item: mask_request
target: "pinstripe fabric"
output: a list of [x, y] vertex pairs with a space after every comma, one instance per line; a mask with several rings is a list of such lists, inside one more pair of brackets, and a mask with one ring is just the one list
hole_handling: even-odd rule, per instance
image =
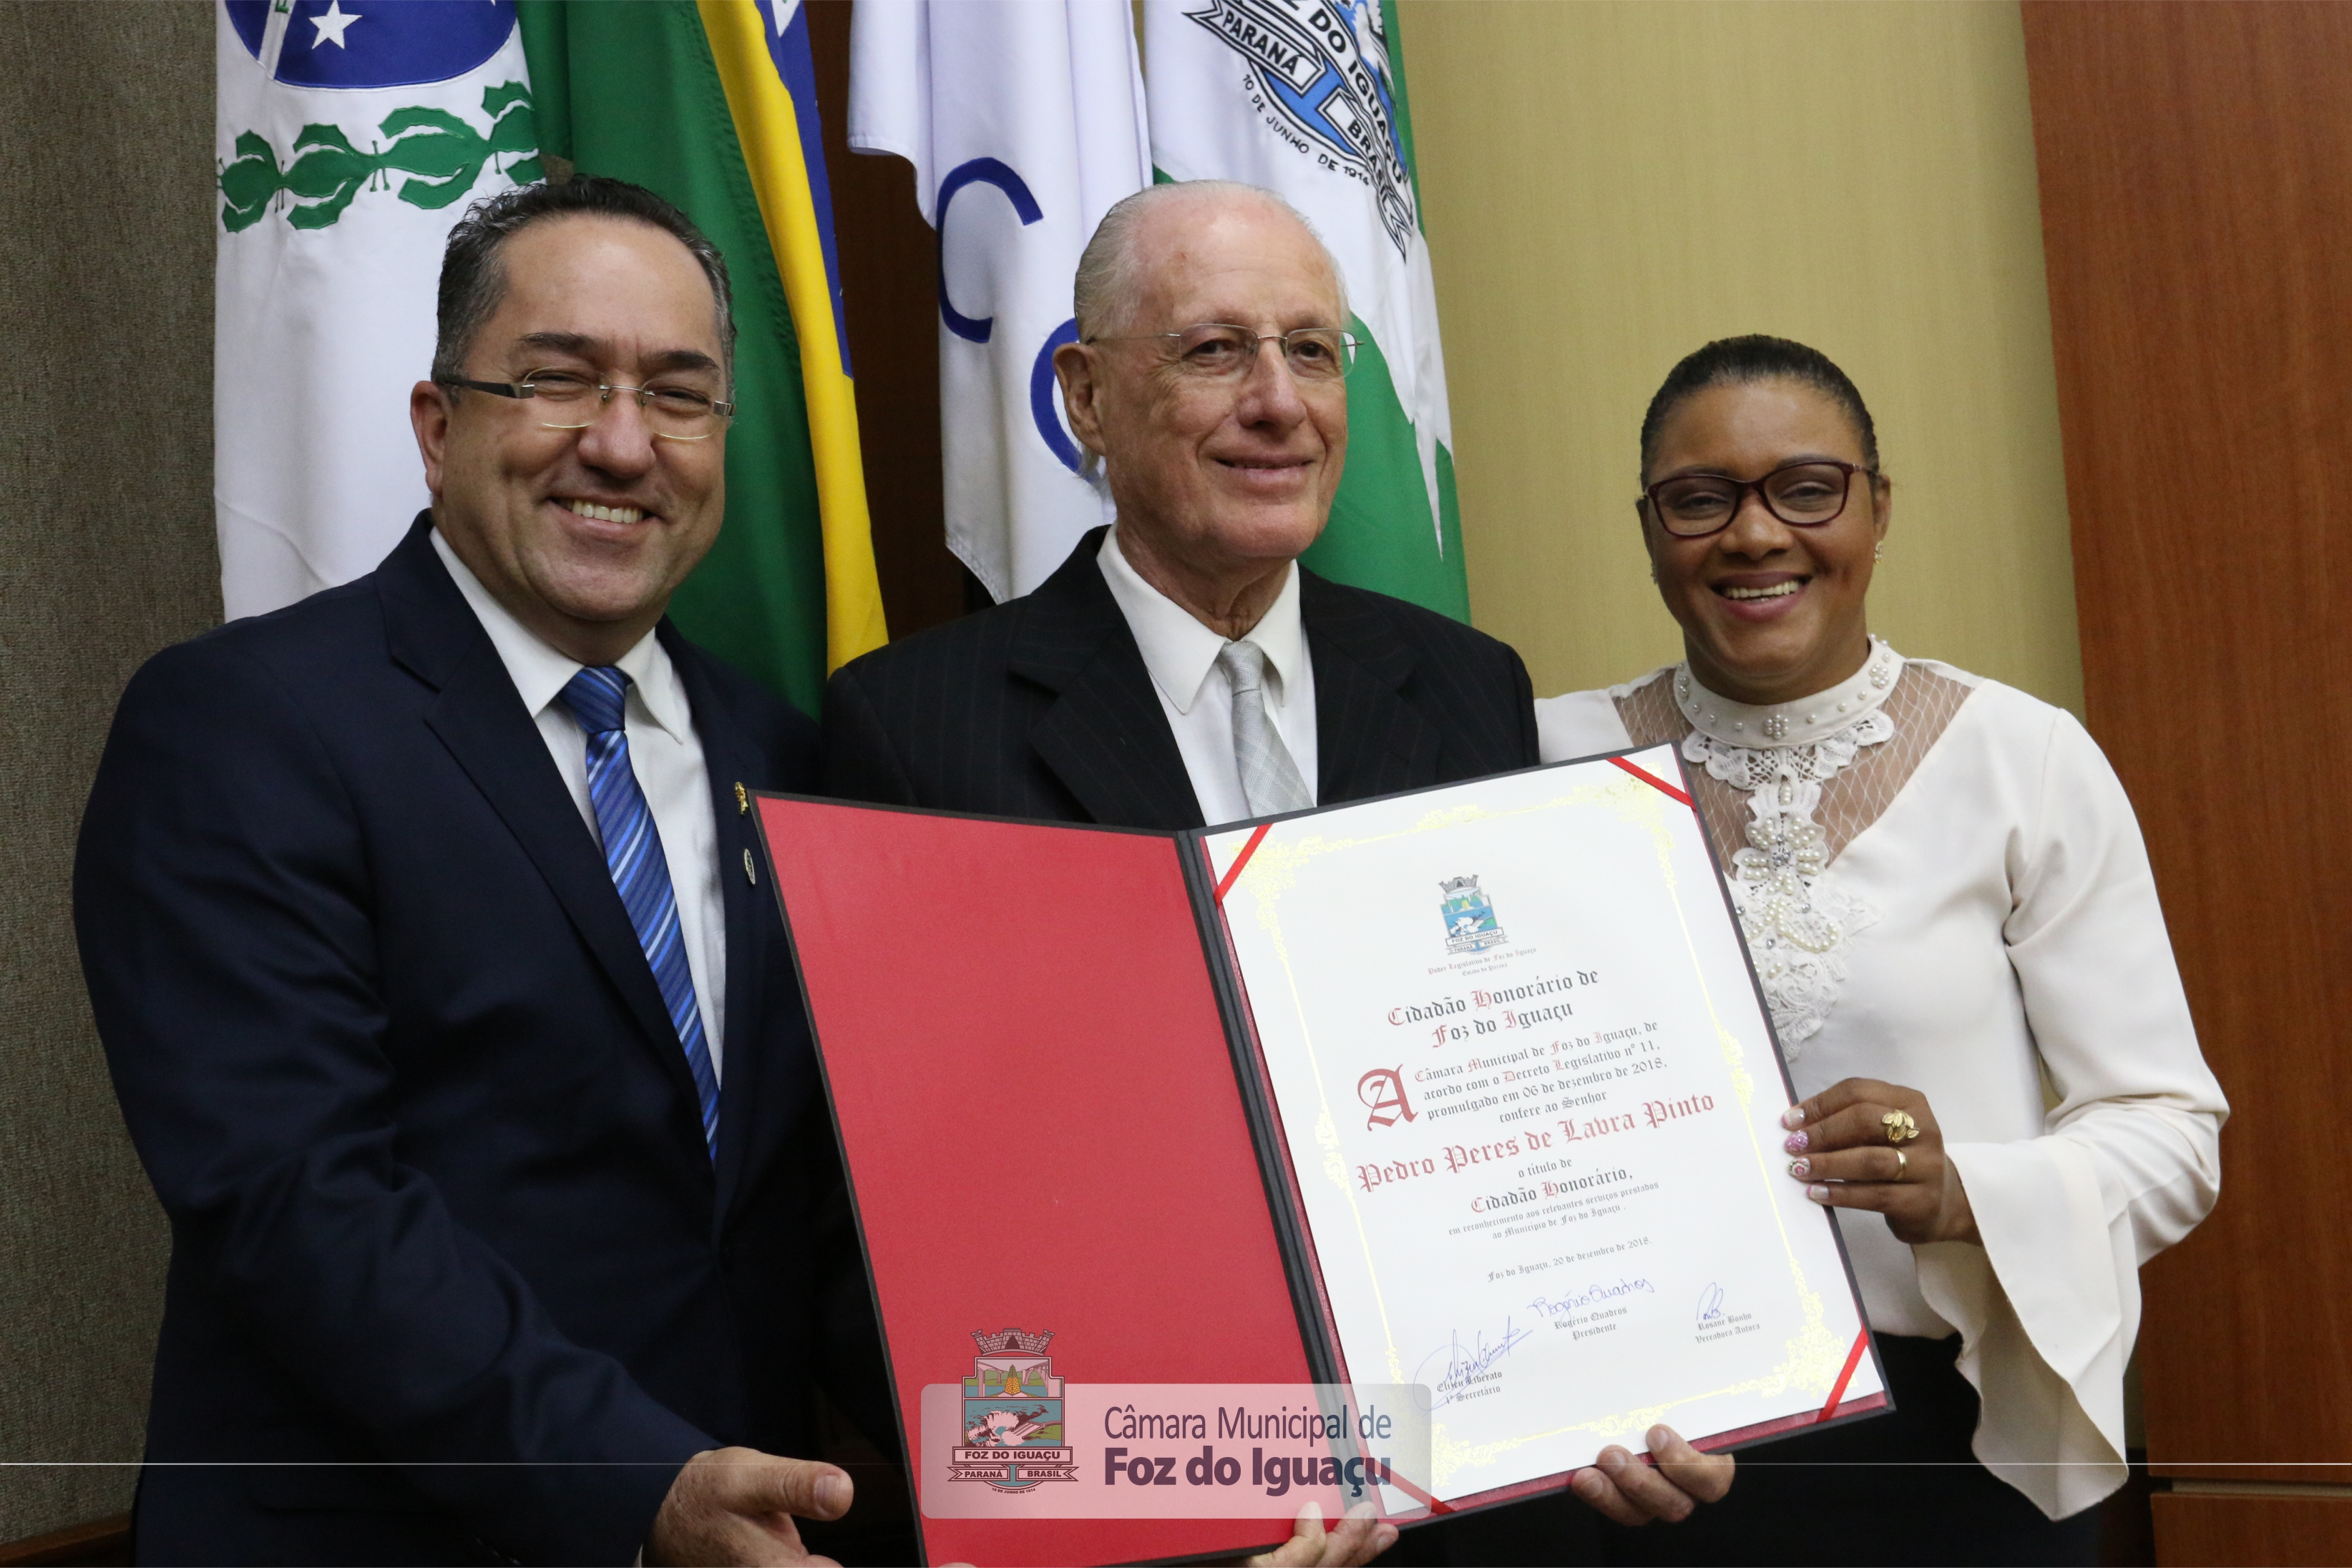
[[[826, 791], [841, 798], [1013, 817], [1160, 829], [1202, 826], [1189, 779], [1137, 646], [1095, 560], [1104, 531], [1096, 528], [1035, 593], [894, 643], [843, 667], [829, 684], [824, 717]], [[1538, 759], [1531, 687], [1522, 663], [1509, 647], [1457, 622], [1394, 599], [1332, 583], [1301, 569], [1301, 610], [1315, 672], [1319, 800], [1328, 805], [1534, 765]]]
[[631, 765], [624, 724], [628, 675], [613, 667], [583, 667], [562, 690], [562, 699], [587, 733], [586, 750], [590, 793], [609, 871], [652, 971], [685, 1054], [698, 1094], [706, 1145], [715, 1156], [719, 1127], [719, 1092], [686, 951], [672, 882], [654, 817]]

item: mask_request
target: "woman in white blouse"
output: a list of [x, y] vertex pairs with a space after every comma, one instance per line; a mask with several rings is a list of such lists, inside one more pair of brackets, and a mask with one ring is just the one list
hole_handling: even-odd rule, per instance
[[1671, 741], [1688, 761], [1801, 1103], [1788, 1117], [1790, 1177], [1837, 1215], [1895, 1395], [1897, 1414], [1748, 1450], [1729, 1498], [1670, 1532], [1614, 1532], [1611, 1561], [2096, 1563], [2096, 1502], [2124, 1481], [2123, 1380], [2139, 1320], [2138, 1266], [2194, 1228], [2216, 1200], [2223, 1097], [2200, 1056], [2134, 812], [2098, 747], [2066, 712], [1938, 662], [1906, 658], [1865, 631], [1865, 598], [1892, 502], [1867, 410], [1849, 379], [1815, 350], [1752, 336], [1707, 344], [1671, 372], [1643, 423], [1641, 528], [1663, 599], [1684, 630], [1685, 661], [1621, 686], [1538, 703], [1546, 760]]

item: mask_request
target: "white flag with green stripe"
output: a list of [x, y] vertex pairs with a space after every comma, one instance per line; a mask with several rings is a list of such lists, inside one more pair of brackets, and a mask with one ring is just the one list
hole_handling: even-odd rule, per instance
[[428, 499], [407, 410], [410, 386], [429, 373], [441, 255], [449, 231], [473, 198], [541, 177], [524, 57], [511, 0], [218, 0], [216, 31], [215, 500], [226, 616], [263, 613], [373, 570]]
[[1153, 166], [1164, 180], [1232, 179], [1277, 191], [1308, 218], [1339, 261], [1362, 349], [1349, 380], [1349, 438], [1347, 465], [1328, 529], [1305, 560], [1327, 576], [1468, 619], [1453, 470], [1452, 435], [1429, 252], [1422, 230], [1406, 89], [1391, 0], [1144, 0], [1144, 57]]

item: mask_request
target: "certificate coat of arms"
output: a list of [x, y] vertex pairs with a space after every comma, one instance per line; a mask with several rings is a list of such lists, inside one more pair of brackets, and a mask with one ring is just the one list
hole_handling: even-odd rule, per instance
[[1479, 888], [1476, 875], [1448, 879], [1439, 883], [1444, 896], [1441, 907], [1446, 929], [1446, 948], [1451, 954], [1474, 954], [1504, 943], [1507, 938], [1500, 925], [1490, 896]]

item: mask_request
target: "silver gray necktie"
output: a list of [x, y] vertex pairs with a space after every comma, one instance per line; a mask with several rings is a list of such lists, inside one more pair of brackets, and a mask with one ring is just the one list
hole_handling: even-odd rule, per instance
[[1216, 663], [1228, 680], [1233, 694], [1233, 730], [1235, 758], [1245, 799], [1252, 815], [1268, 815], [1307, 809], [1315, 803], [1295, 761], [1265, 710], [1263, 689], [1265, 653], [1253, 643], [1227, 641], [1218, 654]]

